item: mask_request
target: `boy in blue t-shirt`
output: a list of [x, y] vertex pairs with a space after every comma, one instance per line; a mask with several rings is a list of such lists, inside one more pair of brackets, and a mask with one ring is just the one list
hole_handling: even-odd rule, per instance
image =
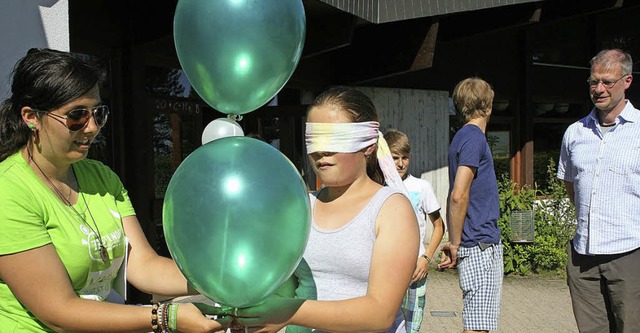
[[444, 258], [438, 268], [453, 268], [457, 267], [464, 301], [462, 317], [465, 332], [485, 332], [497, 330], [500, 307], [503, 271], [502, 245], [500, 241], [500, 230], [497, 223], [500, 213], [498, 191], [492, 156], [485, 135], [486, 128], [490, 117], [494, 92], [488, 83], [478, 78], [469, 78], [458, 83], [453, 92], [453, 100], [458, 114], [464, 118], [465, 124], [455, 135], [450, 145], [448, 153], [450, 191], [448, 200], [447, 213], [449, 240], [442, 248]]

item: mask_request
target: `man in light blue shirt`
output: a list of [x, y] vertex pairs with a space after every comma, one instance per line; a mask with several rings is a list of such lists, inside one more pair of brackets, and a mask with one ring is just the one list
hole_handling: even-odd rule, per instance
[[620, 50], [602, 50], [591, 61], [591, 71], [587, 82], [594, 107], [590, 114], [570, 126], [566, 131], [563, 139], [557, 176], [565, 182], [571, 202], [575, 204], [577, 213], [577, 230], [570, 249], [567, 276], [575, 316], [580, 332], [640, 332], [640, 237], [640, 112], [625, 97], [625, 91], [630, 87], [632, 80], [632, 60], [630, 55]]

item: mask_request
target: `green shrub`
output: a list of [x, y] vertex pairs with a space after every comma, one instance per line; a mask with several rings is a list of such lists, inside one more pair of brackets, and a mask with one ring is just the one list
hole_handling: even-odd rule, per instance
[[[534, 162], [533, 171], [533, 179], [536, 184], [537, 190], [545, 193], [549, 191], [552, 186], [551, 180], [557, 180], [555, 176], [551, 178], [548, 173], [548, 169], [550, 161], [555, 165], [555, 161], [559, 161], [560, 152], [560, 148], [557, 149], [540, 151], [536, 151], [534, 155], [533, 164]], [[565, 186], [561, 183], [562, 187]]]
[[[499, 181], [499, 190], [501, 215], [498, 224], [502, 232], [501, 238], [504, 248], [504, 268], [505, 274], [512, 274], [527, 275], [531, 273], [541, 273], [550, 272], [563, 273], [567, 260], [567, 246], [575, 232], [575, 208], [568, 202], [566, 189], [563, 182], [556, 178], [556, 164], [550, 158], [547, 168], [546, 186], [544, 191], [539, 191], [525, 186], [521, 187], [503, 175]], [[529, 244], [513, 243], [510, 221], [511, 212], [518, 210], [530, 210], [534, 209], [535, 238], [534, 242]]]

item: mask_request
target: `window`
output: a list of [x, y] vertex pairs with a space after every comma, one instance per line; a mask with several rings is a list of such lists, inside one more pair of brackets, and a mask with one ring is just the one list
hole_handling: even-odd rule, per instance
[[494, 167], [497, 179], [501, 179], [503, 175], [509, 176], [511, 155], [510, 154], [510, 131], [506, 130], [498, 130], [494, 131], [487, 131], [487, 139], [492, 155], [494, 163]]

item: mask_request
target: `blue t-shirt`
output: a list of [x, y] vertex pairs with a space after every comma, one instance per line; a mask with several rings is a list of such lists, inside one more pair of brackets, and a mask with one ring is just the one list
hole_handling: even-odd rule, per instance
[[480, 128], [474, 125], [464, 125], [455, 135], [448, 150], [449, 176], [450, 189], [453, 188], [455, 176], [459, 165], [475, 167], [477, 171], [471, 184], [468, 207], [462, 234], [461, 247], [475, 247], [479, 242], [490, 243], [498, 243], [500, 239], [500, 230], [497, 224], [499, 216], [499, 200], [497, 183], [492, 156], [485, 135]]

